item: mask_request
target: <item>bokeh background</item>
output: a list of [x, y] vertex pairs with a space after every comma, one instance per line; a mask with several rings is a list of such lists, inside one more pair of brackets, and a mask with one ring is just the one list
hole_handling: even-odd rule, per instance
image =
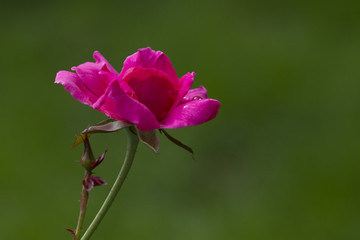
[[[360, 126], [360, 6], [358, 1], [263, 1], [259, 0], [185, 1], [66, 1], [14, 1], [2, 2], [0, 12], [0, 75], [1, 127], [0, 150], [0, 239], [28, 240], [49, 239], [72, 239], [66, 228], [76, 228], [83, 171], [77, 163], [82, 153], [82, 147], [69, 150], [76, 134], [88, 126], [104, 119], [104, 115], [76, 101], [59, 85], [53, 84], [56, 72], [92, 60], [92, 51], [99, 50], [117, 70], [121, 70], [124, 59], [139, 48], [150, 46], [156, 50], [161, 50], [169, 56], [179, 76], [192, 71], [198, 72], [194, 86], [205, 85], [210, 97], [221, 100], [222, 106], [216, 119], [201, 126], [168, 131], [194, 149], [196, 159], [161, 136], [161, 150], [157, 156], [141, 144], [129, 176], [111, 210], [95, 233], [93, 239], [235, 240], [360, 239]], [[112, 183], [121, 165], [125, 151], [126, 141], [125, 132], [97, 135], [91, 139], [96, 156], [108, 149], [108, 156], [95, 173]], [[86, 224], [92, 219], [110, 189], [110, 185], [91, 191]]]

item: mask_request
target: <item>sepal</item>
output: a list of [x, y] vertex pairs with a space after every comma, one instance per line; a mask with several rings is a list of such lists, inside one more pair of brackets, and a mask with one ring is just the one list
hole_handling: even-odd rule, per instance
[[159, 129], [159, 131], [165, 135], [169, 140], [178, 146], [182, 148], [191, 153], [193, 158], [194, 158], [194, 153], [191, 147], [188, 146], [183, 143], [177, 139], [173, 137], [163, 129]]
[[87, 190], [85, 191], [89, 192], [96, 186], [108, 185], [106, 184], [108, 183], [101, 178], [101, 177], [96, 176], [92, 176], [86, 179], [83, 180], [83, 187]]
[[96, 161], [91, 163], [91, 170], [92, 170], [98, 166], [104, 159], [107, 152], [107, 150], [105, 150], [103, 154], [96, 159]]
[[140, 141], [143, 143], [156, 153], [158, 153], [160, 146], [160, 140], [155, 130], [147, 131], [142, 131], [137, 129], [137, 133]]
[[70, 232], [73, 236], [73, 240], [75, 240], [76, 234], [74, 230], [68, 229], [64, 229]]
[[104, 121], [100, 122], [94, 126], [91, 126], [86, 129], [79, 134], [76, 138], [73, 144], [72, 148], [76, 147], [78, 145], [84, 141], [85, 136], [89, 137], [93, 133], [108, 133], [118, 131], [124, 128], [131, 126], [133, 124], [117, 120], [116, 121], [112, 119], [109, 119]]

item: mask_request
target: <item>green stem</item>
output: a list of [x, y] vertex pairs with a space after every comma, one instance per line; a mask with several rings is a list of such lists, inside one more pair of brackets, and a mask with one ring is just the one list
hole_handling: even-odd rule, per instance
[[[86, 187], [82, 187], [81, 199], [80, 204], [80, 211], [77, 226], [75, 233], [75, 239], [80, 239], [81, 234], [85, 217], [88, 200], [88, 191], [84, 188]], [[87, 179], [91, 174], [92, 173], [86, 170], [84, 179]]]
[[99, 211], [86, 231], [81, 239], [82, 240], [88, 240], [96, 229], [102, 220], [109, 209], [116, 196], [120, 189], [131, 167], [136, 151], [139, 139], [133, 132], [131, 132], [130, 128], [126, 128], [127, 137], [128, 141], [127, 150], [124, 162], [116, 179], [108, 195]]

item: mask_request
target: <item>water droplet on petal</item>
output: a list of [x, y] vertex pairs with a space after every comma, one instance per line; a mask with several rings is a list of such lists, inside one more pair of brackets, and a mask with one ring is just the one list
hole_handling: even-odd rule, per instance
[[193, 101], [200, 100], [204, 99], [203, 98], [198, 96], [196, 96], [192, 98]]

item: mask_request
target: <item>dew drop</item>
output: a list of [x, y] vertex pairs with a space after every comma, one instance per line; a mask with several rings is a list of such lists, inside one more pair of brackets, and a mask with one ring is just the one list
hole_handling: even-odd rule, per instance
[[196, 96], [192, 98], [193, 101], [200, 100], [204, 99], [203, 98], [198, 96]]

